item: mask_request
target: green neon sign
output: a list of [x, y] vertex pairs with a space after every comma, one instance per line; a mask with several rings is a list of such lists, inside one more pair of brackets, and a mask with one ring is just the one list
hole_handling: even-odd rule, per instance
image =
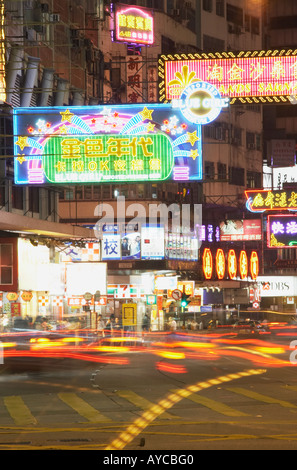
[[81, 183], [123, 181], [157, 181], [167, 179], [172, 171], [174, 164], [174, 158], [172, 144], [168, 137], [162, 134], [126, 135], [112, 135], [97, 135], [53, 136], [48, 139], [44, 146], [42, 162], [46, 178], [53, 183]]

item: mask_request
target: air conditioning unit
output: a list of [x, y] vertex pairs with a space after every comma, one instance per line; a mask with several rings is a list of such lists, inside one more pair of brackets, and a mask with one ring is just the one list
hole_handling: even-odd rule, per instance
[[58, 14], [50, 14], [50, 19], [49, 19], [51, 23], [56, 23], [60, 22], [60, 15]]

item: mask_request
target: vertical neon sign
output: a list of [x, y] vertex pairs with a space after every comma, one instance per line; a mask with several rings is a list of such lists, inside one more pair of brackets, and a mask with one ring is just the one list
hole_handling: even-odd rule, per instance
[[5, 42], [4, 21], [4, 0], [0, 0], [0, 101], [6, 102], [6, 92], [5, 71]]

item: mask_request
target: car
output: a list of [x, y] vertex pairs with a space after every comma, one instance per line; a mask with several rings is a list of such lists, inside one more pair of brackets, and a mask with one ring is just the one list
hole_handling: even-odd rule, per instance
[[252, 337], [258, 336], [262, 334], [268, 333], [268, 328], [264, 325], [258, 321], [250, 320], [240, 320], [242, 321], [237, 321], [233, 326], [234, 330], [236, 330], [237, 337], [238, 336], [254, 336]]

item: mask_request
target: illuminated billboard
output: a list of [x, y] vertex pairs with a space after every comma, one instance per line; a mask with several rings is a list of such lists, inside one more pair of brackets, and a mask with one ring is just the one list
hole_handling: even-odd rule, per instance
[[152, 45], [154, 42], [154, 20], [152, 11], [142, 7], [120, 4], [115, 4], [113, 39], [117, 42], [121, 42], [142, 45]]
[[297, 95], [297, 49], [290, 49], [286, 50], [251, 51], [231, 52], [201, 53], [163, 55], [159, 56], [159, 100], [164, 103], [180, 97], [185, 87], [200, 80], [205, 81], [215, 86], [223, 97], [230, 97], [230, 104], [269, 103], [280, 103], [292, 100], [292, 96]]
[[242, 220], [227, 220], [220, 223], [220, 241], [247, 241], [262, 240], [262, 223], [260, 219], [244, 219]]
[[267, 222], [267, 246], [270, 248], [296, 248], [297, 244], [297, 215], [285, 215], [279, 214], [277, 215], [269, 215]]
[[58, 184], [77, 183], [119, 183], [174, 180], [179, 181], [202, 180], [202, 137], [201, 126], [186, 119], [179, 108], [175, 108], [170, 104], [132, 104], [127, 105], [113, 105], [72, 107], [14, 108], [14, 142], [15, 184], [36, 184], [40, 185], [48, 183]]
[[254, 212], [279, 211], [297, 211], [297, 193], [292, 190], [247, 190], [245, 192], [247, 201], [246, 205], [249, 211]]
[[214, 254], [210, 248], [205, 248], [202, 255], [202, 267], [205, 280], [221, 280], [225, 279], [236, 280], [234, 279], [244, 280], [249, 277], [253, 280], [257, 279], [259, 272], [259, 257], [257, 251], [252, 251], [249, 255], [245, 250], [241, 250], [238, 256], [233, 248], [228, 251], [218, 248]]

